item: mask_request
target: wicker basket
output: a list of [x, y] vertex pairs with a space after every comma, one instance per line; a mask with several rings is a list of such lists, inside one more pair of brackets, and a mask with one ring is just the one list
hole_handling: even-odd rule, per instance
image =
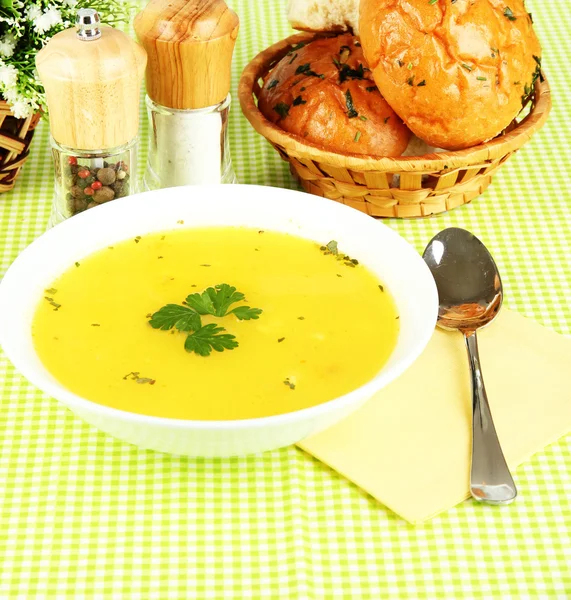
[[239, 98], [243, 112], [257, 132], [266, 137], [290, 165], [291, 172], [297, 176], [306, 191], [349, 205], [375, 217], [423, 217], [446, 211], [469, 202], [488, 187], [496, 170], [540, 128], [546, 120], [551, 106], [550, 90], [547, 80], [537, 81], [530, 106], [523, 109], [521, 115], [499, 136], [488, 142], [465, 150], [434, 153], [416, 157], [379, 157], [327, 152], [297, 136], [284, 131], [266, 119], [256, 106], [261, 84], [273, 67], [296, 44], [316, 38], [315, 34], [302, 33], [294, 35], [273, 45], [255, 57], [244, 70], [239, 85]]
[[29, 154], [29, 147], [33, 136], [34, 130], [40, 119], [40, 112], [24, 119], [19, 119], [14, 116], [8, 103], [0, 98], [0, 193], [11, 190], [14, 186], [18, 175]]

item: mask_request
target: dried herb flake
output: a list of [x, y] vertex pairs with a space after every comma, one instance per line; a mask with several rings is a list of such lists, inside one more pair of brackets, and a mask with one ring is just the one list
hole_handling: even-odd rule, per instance
[[307, 45], [308, 42], [301, 42], [291, 47], [290, 51], [288, 52], [288, 56], [289, 55], [302, 48]]
[[514, 16], [513, 12], [510, 7], [505, 7], [503, 14], [507, 19], [511, 21], [514, 21], [518, 18]]
[[289, 114], [289, 105], [282, 101], [273, 107], [273, 110], [279, 115], [281, 119], [285, 119]]
[[296, 383], [291, 382], [289, 378], [287, 378], [282, 382], [292, 390], [295, 390], [296, 385], [294, 384]]
[[356, 70], [352, 68], [347, 64], [342, 64], [339, 70], [339, 83], [343, 83], [345, 81], [349, 79], [356, 79], [360, 80], [364, 79], [365, 71], [363, 64], [360, 63]]
[[299, 65], [296, 70], [294, 74], [298, 75], [302, 74], [308, 76], [312, 76], [317, 77], [323, 79], [326, 77], [322, 74], [318, 74], [312, 70], [311, 69], [310, 63], [304, 63], [306, 64]]
[[140, 372], [131, 372], [123, 377], [123, 380], [127, 380], [129, 379], [136, 382], [138, 384], [148, 384], [153, 385], [156, 383], [155, 379], [147, 377], [140, 377]]
[[354, 118], [358, 116], [358, 113], [354, 106], [353, 101], [350, 90], [345, 91], [345, 96], [347, 108], [347, 117], [350, 118]]

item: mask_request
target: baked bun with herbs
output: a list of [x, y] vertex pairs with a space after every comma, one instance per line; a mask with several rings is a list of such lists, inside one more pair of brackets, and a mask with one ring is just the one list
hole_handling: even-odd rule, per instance
[[531, 15], [526, 11], [523, 0], [360, 0], [360, 31], [364, 54], [373, 72], [373, 76], [382, 94], [415, 134], [433, 146], [449, 149], [462, 149], [487, 141], [499, 134], [508, 126], [520, 111], [523, 103], [532, 90], [536, 79], [540, 77], [541, 47], [533, 28]]
[[399, 156], [406, 149], [410, 136], [410, 132], [379, 92], [363, 57], [362, 49], [357, 38], [348, 33], [335, 37], [318, 38], [306, 44], [298, 44], [278, 63], [266, 78], [259, 99], [258, 109], [271, 121], [281, 128], [324, 150], [345, 154], [384, 156]]

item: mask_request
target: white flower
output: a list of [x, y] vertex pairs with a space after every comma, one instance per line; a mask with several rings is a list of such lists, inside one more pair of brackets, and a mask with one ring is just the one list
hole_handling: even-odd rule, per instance
[[0, 39], [0, 56], [8, 58], [12, 56], [17, 43], [14, 35], [9, 31], [4, 37]]
[[34, 21], [42, 15], [42, 11], [40, 7], [36, 5], [32, 5], [27, 8], [26, 12], [27, 18], [30, 21]]
[[13, 87], [4, 89], [2, 92], [2, 95], [5, 100], [9, 102], [13, 102], [19, 99], [19, 95], [16, 87], [15, 86]]
[[15, 101], [10, 103], [12, 112], [16, 118], [23, 119], [21, 118], [26, 118], [34, 113], [34, 110], [30, 103], [25, 98], [21, 97], [21, 98]]
[[79, 0], [63, 0], [63, 4], [71, 8], [73, 8], [77, 5], [78, 1]]
[[1, 15], [0, 16], [0, 22], [6, 23], [7, 24], [15, 28], [17, 28], [21, 27], [21, 23], [16, 18], [12, 17], [8, 17]]
[[49, 8], [40, 16], [34, 19], [33, 20], [34, 24], [34, 28], [39, 34], [44, 33], [50, 29], [54, 26], [62, 22], [62, 18], [59, 10], [53, 8]]
[[[15, 85], [2, 90], [2, 97], [10, 104], [13, 114], [18, 118], [25, 118], [33, 114], [38, 108], [37, 102], [24, 96], [19, 93]], [[0, 69], [0, 73], [5, 67], [3, 65]]]
[[18, 72], [16, 68], [12, 65], [7, 65], [3, 63], [0, 66], [0, 87], [7, 88], [11, 88], [15, 86], [17, 82]]

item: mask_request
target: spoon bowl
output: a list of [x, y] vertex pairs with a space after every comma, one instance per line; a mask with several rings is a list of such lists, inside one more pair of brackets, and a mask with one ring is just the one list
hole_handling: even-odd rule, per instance
[[459, 228], [448, 228], [437, 234], [426, 247], [423, 257], [435, 280], [439, 296], [438, 326], [448, 330], [458, 330], [463, 334], [470, 363], [473, 401], [472, 406], [472, 456], [470, 490], [472, 495], [477, 501], [495, 504], [508, 504], [516, 498], [517, 491], [499, 443], [487, 397], [480, 362], [476, 334], [477, 330], [491, 323], [500, 311], [503, 298], [503, 289], [498, 269], [490, 253], [481, 241], [470, 232]]
[[491, 255], [482, 242], [472, 234], [460, 228], [449, 228], [442, 231], [433, 238], [425, 250], [423, 257], [434, 277], [439, 293], [439, 312], [438, 325], [444, 329], [468, 332], [486, 326], [497, 316], [503, 302], [503, 290], [500, 275]]

